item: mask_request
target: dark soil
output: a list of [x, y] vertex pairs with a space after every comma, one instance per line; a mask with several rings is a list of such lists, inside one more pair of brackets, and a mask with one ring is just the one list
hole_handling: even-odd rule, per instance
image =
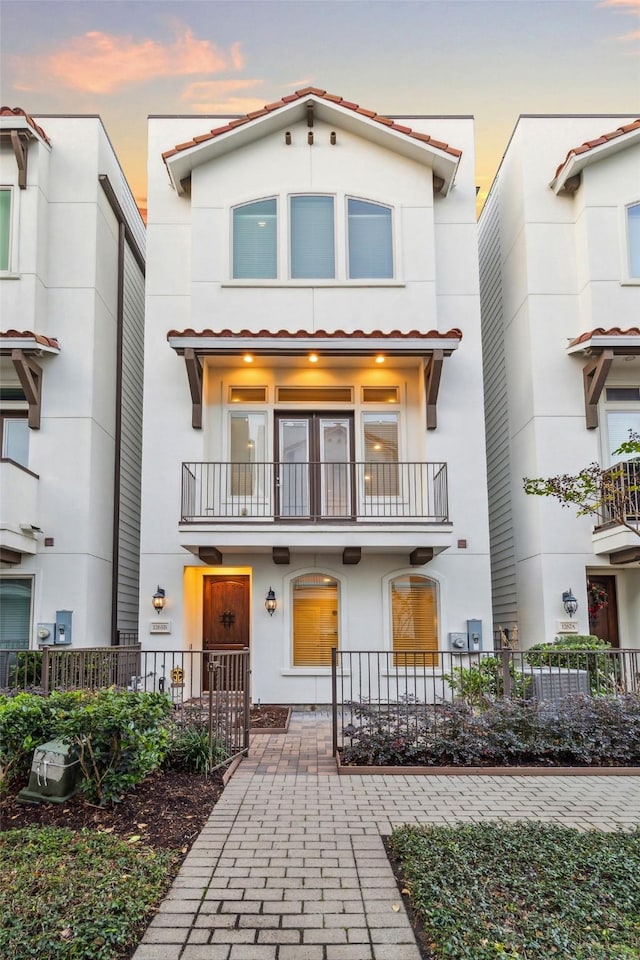
[[252, 706], [250, 710], [250, 729], [285, 728], [289, 711], [289, 706], [264, 704]]

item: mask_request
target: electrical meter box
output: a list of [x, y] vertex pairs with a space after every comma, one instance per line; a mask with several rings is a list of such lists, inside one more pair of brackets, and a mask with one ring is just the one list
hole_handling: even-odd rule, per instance
[[45, 801], [57, 803], [64, 803], [76, 792], [81, 775], [81, 771], [76, 748], [65, 741], [57, 739], [40, 745], [35, 749], [28, 786], [19, 792], [18, 801], [26, 803], [37, 803]]

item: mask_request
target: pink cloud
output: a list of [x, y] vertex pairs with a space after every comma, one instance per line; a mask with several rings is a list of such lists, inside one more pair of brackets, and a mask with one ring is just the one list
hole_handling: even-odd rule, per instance
[[264, 82], [260, 79], [231, 79], [227, 80], [199, 81], [190, 84], [183, 92], [180, 98], [188, 104], [190, 111], [202, 113], [244, 114], [262, 108], [265, 102], [264, 97], [246, 97], [238, 96], [241, 92], [258, 87]]
[[209, 41], [198, 39], [190, 28], [175, 24], [175, 36], [173, 42], [165, 43], [150, 39], [135, 40], [131, 35], [115, 35], [94, 31], [73, 38], [65, 45], [41, 60], [41, 66], [46, 74], [54, 77], [68, 87], [96, 94], [108, 94], [117, 89], [163, 77], [218, 73], [230, 69], [241, 69], [243, 59], [239, 44], [233, 44], [228, 51], [222, 50]]
[[640, 13], [640, 0], [603, 0], [598, 5], [602, 7], [619, 8], [623, 10], [623, 11], [636, 12]]

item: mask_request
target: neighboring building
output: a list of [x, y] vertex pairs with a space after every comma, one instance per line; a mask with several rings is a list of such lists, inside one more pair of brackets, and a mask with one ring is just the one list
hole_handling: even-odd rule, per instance
[[[487, 648], [492, 644], [472, 118], [465, 117], [386, 117], [310, 87], [239, 119], [201, 117], [150, 119], [140, 629], [146, 649], [251, 649], [254, 699], [299, 703], [330, 701], [330, 649], [430, 649], [447, 648], [451, 631]], [[158, 586], [166, 595], [162, 618], [151, 607]], [[270, 616], [264, 602], [272, 591], [277, 608]]]
[[144, 293], [144, 225], [99, 117], [29, 117], [21, 109], [0, 109], [0, 303], [2, 319], [0, 372], [2, 441], [0, 521], [0, 647], [35, 647], [43, 643], [71, 643], [73, 647], [111, 644], [119, 633], [137, 630]]
[[578, 600], [577, 631], [594, 633], [622, 647], [640, 646], [640, 539], [636, 534], [640, 513], [638, 493], [632, 489], [640, 480], [638, 462], [627, 462], [621, 482], [629, 527], [611, 521], [610, 516], [576, 518], [575, 509], [562, 509], [556, 501], [523, 494], [523, 478], [573, 474], [595, 460], [607, 468], [622, 459], [613, 454], [631, 430], [640, 431], [640, 120], [621, 116], [556, 117], [520, 117], [480, 218], [480, 257], [494, 615], [496, 623], [519, 623], [522, 645], [553, 639], [566, 617], [561, 594], [571, 589]]

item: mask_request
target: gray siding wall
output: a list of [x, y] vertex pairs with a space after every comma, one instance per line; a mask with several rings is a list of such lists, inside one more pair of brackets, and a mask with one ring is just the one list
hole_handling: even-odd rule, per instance
[[140, 545], [142, 422], [144, 338], [144, 277], [128, 245], [126, 245], [124, 271], [124, 308], [122, 358], [121, 464], [120, 491], [120, 525], [118, 566], [117, 629], [124, 631], [138, 630]]
[[495, 186], [482, 212], [479, 227], [480, 279], [487, 456], [489, 516], [494, 629], [499, 625], [506, 627], [517, 621], [516, 567], [510, 475], [510, 442], [507, 399], [507, 380], [504, 348], [499, 193]]

